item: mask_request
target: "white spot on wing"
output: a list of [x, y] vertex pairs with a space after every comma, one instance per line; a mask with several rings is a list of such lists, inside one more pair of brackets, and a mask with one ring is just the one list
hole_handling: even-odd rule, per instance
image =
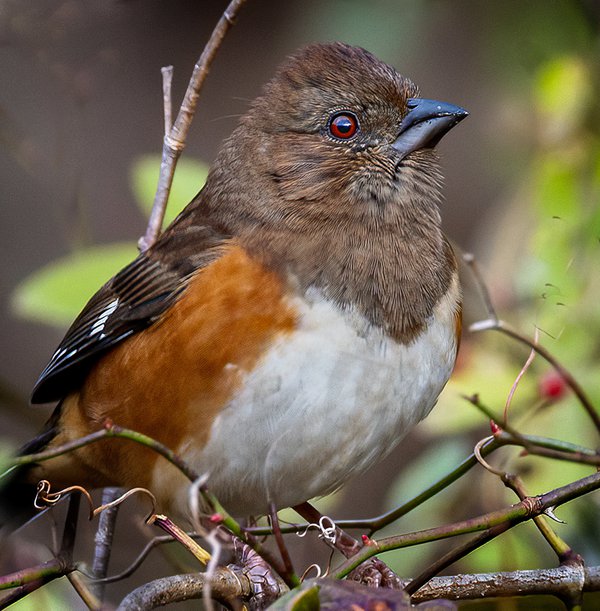
[[[92, 336], [102, 332], [110, 315], [115, 311], [117, 307], [119, 302], [119, 298], [116, 298], [106, 306], [106, 307], [101, 313], [98, 318], [93, 324], [89, 333], [90, 336]], [[100, 339], [101, 339], [104, 334], [101, 334]]]

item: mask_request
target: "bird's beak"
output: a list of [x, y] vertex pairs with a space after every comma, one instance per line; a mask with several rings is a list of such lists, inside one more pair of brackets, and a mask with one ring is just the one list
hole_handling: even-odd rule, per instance
[[461, 107], [448, 103], [434, 100], [418, 98], [410, 98], [407, 102], [408, 111], [402, 120], [398, 136], [392, 145], [404, 158], [411, 152], [424, 148], [433, 148], [447, 132], [467, 116], [468, 112]]

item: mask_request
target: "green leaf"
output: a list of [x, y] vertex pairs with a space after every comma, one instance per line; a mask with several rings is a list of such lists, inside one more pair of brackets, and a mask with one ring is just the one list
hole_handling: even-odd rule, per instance
[[108, 245], [97, 246], [81, 250], [51, 263], [36, 271], [22, 282], [15, 290], [12, 296], [12, 307], [15, 313], [21, 317], [38, 322], [61, 327], [68, 325], [77, 315], [89, 299], [108, 279], [137, 256], [138, 252], [135, 243], [116, 243]]
[[[178, 161], [164, 221], [164, 226], [170, 224], [186, 205], [190, 202], [203, 186], [207, 178], [209, 167], [204, 162], [187, 158], [183, 158]], [[130, 178], [131, 187], [137, 202], [144, 213], [149, 216], [151, 211], [159, 174], [161, 159], [159, 155], [146, 155], [138, 158], [134, 163], [131, 169]]]
[[305, 583], [297, 589], [291, 591], [271, 605], [269, 609], [273, 611], [318, 611], [320, 608], [319, 593], [319, 586], [315, 585], [311, 586]]

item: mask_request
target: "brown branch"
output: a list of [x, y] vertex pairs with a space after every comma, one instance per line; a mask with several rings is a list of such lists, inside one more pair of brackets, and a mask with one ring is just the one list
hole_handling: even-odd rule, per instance
[[[97, 598], [101, 601], [103, 600], [105, 585], [100, 580], [106, 577], [108, 570], [108, 565], [110, 558], [119, 505], [115, 505], [107, 508], [100, 514], [99, 521], [94, 540], [95, 544], [91, 573], [93, 578], [96, 583], [92, 586], [92, 590]], [[114, 487], [108, 487], [103, 489], [102, 498], [102, 505], [110, 504], [114, 501], [122, 494], [122, 490]]]
[[[145, 584], [129, 593], [121, 602], [116, 611], [132, 611], [149, 609], [190, 599], [197, 599], [202, 597], [204, 591], [208, 585], [206, 573], [200, 573], [172, 576], [158, 579]], [[234, 605], [236, 600], [249, 598], [253, 593], [250, 581], [242, 574], [227, 567], [219, 567], [210, 575], [210, 588], [212, 597], [230, 606]]]
[[[142, 252], [148, 249], [157, 239], [161, 230], [167, 203], [177, 162], [185, 146], [186, 140], [196, 108], [200, 93], [209, 71], [211, 65], [221, 44], [246, 0], [231, 0], [228, 6], [213, 31], [211, 36], [193, 70], [185, 95], [175, 122], [164, 137], [159, 180], [157, 186], [152, 210], [145, 235], [140, 238], [138, 245]], [[170, 84], [168, 88], [169, 92], [165, 93], [167, 86], [163, 79], [163, 96], [165, 100], [165, 108], [170, 105]], [[169, 111], [165, 111], [165, 126], [170, 123]]]
[[412, 596], [412, 602], [416, 603], [437, 599], [468, 600], [497, 597], [510, 597], [530, 595], [553, 595], [563, 599], [571, 599], [580, 592], [600, 591], [600, 567], [586, 567], [575, 565], [565, 565], [555, 568], [454, 576], [433, 578]]
[[404, 588], [407, 593], [411, 595], [418, 591], [436, 575], [442, 571], [484, 544], [503, 533], [510, 528], [510, 524], [507, 522], [488, 529], [451, 550], [433, 563], [425, 569], [408, 583]]

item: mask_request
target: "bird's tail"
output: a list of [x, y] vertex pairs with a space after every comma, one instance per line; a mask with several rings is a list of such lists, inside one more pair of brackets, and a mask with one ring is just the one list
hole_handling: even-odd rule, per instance
[[[13, 466], [0, 474], [0, 535], [6, 535], [18, 529], [36, 515], [38, 511], [34, 505], [37, 486], [27, 477], [36, 464], [32, 464]], [[35, 454], [46, 449], [52, 440], [56, 437], [58, 430], [58, 421], [60, 413], [60, 404], [59, 404], [39, 435], [24, 445], [18, 452], [18, 456], [25, 456]]]

